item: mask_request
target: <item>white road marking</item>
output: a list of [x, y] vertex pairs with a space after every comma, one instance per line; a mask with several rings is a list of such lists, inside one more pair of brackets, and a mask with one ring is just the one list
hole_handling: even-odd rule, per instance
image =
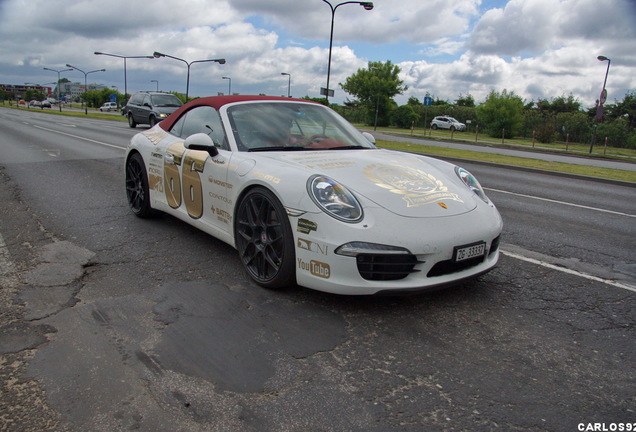
[[83, 140], [101, 145], [119, 149], [121, 150], [125, 150], [125, 147], [118, 146], [107, 143], [102, 142], [100, 141], [94, 140], [79, 136], [54, 130], [52, 129], [46, 128], [39, 126], [33, 125], [33, 127], [44, 130], [63, 135]]
[[623, 216], [629, 217], [636, 218], [636, 215], [620, 212], [599, 208], [571, 203], [545, 198], [501, 190], [490, 188], [484, 188], [484, 189], [492, 191], [511, 195], [543, 201], [564, 205], [586, 209], [601, 212], [613, 214]]
[[542, 266], [554, 270], [588, 279], [631, 291], [636, 293], [636, 287], [623, 283], [612, 280], [602, 278], [584, 273], [564, 267], [559, 266], [543, 261], [521, 255], [501, 249], [500, 252], [504, 255], [527, 262]]

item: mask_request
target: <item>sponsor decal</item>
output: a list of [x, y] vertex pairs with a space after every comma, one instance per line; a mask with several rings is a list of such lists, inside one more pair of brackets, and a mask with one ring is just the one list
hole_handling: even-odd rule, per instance
[[448, 209], [448, 207], [445, 203], [441, 202], [438, 202], [438, 205], [443, 208], [446, 209]]
[[346, 168], [357, 165], [352, 161], [346, 161], [333, 157], [327, 157], [321, 153], [310, 153], [302, 156], [288, 156], [289, 159], [303, 165], [308, 168], [315, 169], [327, 169]]
[[298, 268], [304, 271], [308, 271], [313, 275], [322, 278], [326, 279], [330, 278], [330, 268], [329, 264], [322, 262], [314, 260], [307, 262], [301, 259], [302, 258], [297, 258]]
[[161, 193], [164, 191], [163, 186], [163, 174], [161, 168], [155, 164], [151, 162], [148, 168], [148, 174], [149, 190], [155, 190]]
[[449, 192], [447, 187], [439, 180], [432, 175], [416, 168], [387, 164], [375, 164], [366, 167], [364, 170], [365, 175], [378, 186], [396, 194], [401, 195], [403, 200], [407, 203], [407, 207], [415, 207], [442, 201], [443, 200], [450, 200], [463, 202], [457, 194]]
[[300, 218], [298, 221], [297, 231], [302, 233], [304, 234], [308, 234], [312, 231], [316, 231], [318, 227], [317, 223], [314, 222], [303, 218]]
[[300, 237], [298, 238], [297, 247], [306, 250], [312, 252], [324, 255], [328, 255], [328, 246], [326, 245], [315, 242]]
[[216, 215], [218, 221], [219, 221], [225, 224], [230, 224], [232, 220], [232, 215], [227, 211], [217, 207], [211, 206], [211, 210], [214, 215]]
[[232, 200], [228, 198], [227, 197], [213, 192], [209, 192], [209, 196], [214, 199], [218, 200], [230, 205], [232, 204]]
[[273, 176], [271, 175], [256, 171], [252, 171], [253, 176], [264, 180], [270, 182], [277, 184], [280, 183], [281, 179]]
[[153, 131], [146, 131], [141, 133], [146, 136], [149, 141], [155, 145], [156, 145], [163, 139], [167, 136], [165, 132], [161, 130], [157, 131], [157, 130]]
[[160, 153], [152, 152], [151, 155], [153, 158], [162, 159], [163, 159], [163, 155]]
[[215, 177], [209, 176], [208, 179], [209, 182], [221, 187], [227, 188], [228, 189], [232, 189], [233, 187], [233, 185], [229, 183], [213, 178]]

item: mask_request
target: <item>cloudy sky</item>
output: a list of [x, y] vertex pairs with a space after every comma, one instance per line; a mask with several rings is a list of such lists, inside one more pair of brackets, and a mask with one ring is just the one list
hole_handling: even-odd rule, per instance
[[[427, 94], [453, 102], [461, 95], [471, 94], [479, 104], [491, 90], [512, 90], [527, 101], [573, 94], [585, 106], [592, 106], [602, 87], [608, 62], [597, 61], [599, 54], [612, 59], [607, 86], [610, 101], [622, 100], [627, 91], [636, 89], [636, 0], [374, 0], [375, 9], [368, 11], [356, 4], [346, 4], [336, 8], [330, 87], [336, 91], [332, 102], [340, 103], [352, 98], [337, 85], [370, 61], [390, 61], [399, 66], [408, 91], [395, 99], [402, 105], [411, 95], [421, 100]], [[331, 8], [320, 0], [0, 0], [0, 84], [52, 83], [58, 75], [42, 68], [64, 69], [67, 63], [85, 71], [107, 68], [106, 72], [89, 73], [88, 80], [124, 91], [123, 59], [93, 55], [97, 51], [124, 56], [145, 56], [157, 51], [189, 61], [224, 58], [227, 64], [193, 63], [190, 72], [190, 97], [228, 93], [230, 82], [232, 93], [287, 95], [288, 79], [282, 72], [291, 74], [291, 95], [319, 97], [320, 87], [326, 87]], [[151, 59], [127, 59], [127, 91], [155, 90], [157, 79], [160, 90], [186, 92], [187, 67], [183, 62], [169, 58]], [[74, 71], [61, 73], [69, 80], [83, 82], [84, 74]], [[329, 0], [334, 6], [344, 0]]]

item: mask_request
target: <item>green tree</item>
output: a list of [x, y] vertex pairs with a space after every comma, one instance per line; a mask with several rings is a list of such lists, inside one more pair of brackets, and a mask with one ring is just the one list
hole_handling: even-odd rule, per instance
[[408, 129], [418, 120], [419, 116], [415, 111], [412, 106], [407, 104], [400, 106], [392, 112], [391, 121], [392, 119], [392, 124], [398, 127]]
[[39, 90], [33, 89], [27, 89], [25, 93], [24, 100], [28, 101], [34, 100], [41, 101], [47, 98], [46, 97], [45, 93]]
[[556, 114], [556, 133], [558, 134], [561, 141], [578, 142], [582, 143], [587, 142], [591, 134], [591, 126], [584, 112], [580, 111], [575, 112], [564, 112]]
[[472, 95], [468, 94], [464, 97], [461, 93], [456, 101], [456, 105], [459, 106], [469, 107], [473, 108], [475, 107], [475, 103], [474, 99]]
[[388, 126], [390, 117], [391, 110], [396, 106], [393, 97], [404, 92], [408, 87], [403, 85], [403, 81], [399, 79], [400, 68], [389, 61], [385, 62], [369, 62], [367, 69], [360, 69], [355, 73], [347, 78], [344, 84], [340, 82], [340, 86], [349, 94], [357, 98], [367, 108], [367, 124], [374, 124], [375, 120], [376, 108], [378, 113], [378, 125], [383, 126]]
[[508, 92], [505, 88], [500, 94], [493, 89], [485, 101], [476, 108], [476, 113], [478, 121], [482, 128], [492, 137], [501, 137], [503, 133], [506, 138], [512, 138], [518, 134], [521, 129], [523, 122], [523, 117], [524, 101], [512, 91]]
[[616, 103], [614, 110], [608, 112], [608, 117], [613, 118], [627, 117], [627, 125], [628, 129], [633, 130], [636, 126], [636, 90], [631, 90], [624, 96], [623, 101]]

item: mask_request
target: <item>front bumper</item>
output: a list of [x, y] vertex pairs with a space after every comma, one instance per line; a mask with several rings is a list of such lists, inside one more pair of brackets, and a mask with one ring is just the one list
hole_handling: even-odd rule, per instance
[[[438, 218], [414, 218], [402, 217], [381, 208], [365, 209], [365, 219], [357, 224], [341, 223], [323, 213], [306, 214], [298, 218], [290, 218], [296, 246], [296, 272], [298, 285], [326, 292], [351, 295], [367, 295], [430, 290], [455, 284], [487, 272], [497, 264], [499, 253], [498, 244], [503, 225], [500, 215], [492, 205], [482, 205], [471, 211], [460, 215]], [[408, 250], [411, 255], [396, 258], [392, 255], [383, 256], [380, 251], [375, 258], [370, 254], [359, 256], [345, 256], [335, 253], [337, 248], [348, 242], [363, 242], [400, 247]], [[478, 258], [457, 263], [454, 259], [456, 247], [485, 242], [485, 254]], [[385, 277], [387, 269], [397, 270], [396, 274]]]

